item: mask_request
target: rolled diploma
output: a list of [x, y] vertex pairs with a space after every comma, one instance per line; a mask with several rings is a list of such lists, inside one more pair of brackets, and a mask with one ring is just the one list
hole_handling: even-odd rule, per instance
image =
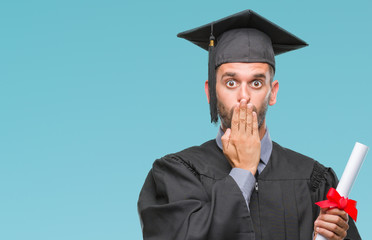
[[[339, 194], [343, 197], [347, 198], [348, 197], [352, 187], [359, 172], [361, 167], [369, 148], [366, 145], [356, 142], [353, 150], [344, 171], [338, 185], [336, 189]], [[318, 234], [316, 240], [327, 240], [326, 238], [321, 235]]]

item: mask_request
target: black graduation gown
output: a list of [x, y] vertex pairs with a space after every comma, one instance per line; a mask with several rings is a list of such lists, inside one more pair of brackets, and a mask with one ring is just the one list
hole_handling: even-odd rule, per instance
[[[200, 146], [192, 147], [175, 154], [171, 154], [155, 161], [147, 177], [139, 197], [138, 206], [144, 240], [228, 240], [247, 240], [260, 239], [264, 240], [287, 239], [312, 239], [313, 224], [319, 213], [319, 208], [313, 203], [324, 199], [330, 187], [337, 187], [337, 178], [332, 169], [326, 168], [312, 159], [283, 147], [274, 142], [271, 156], [268, 164], [259, 176], [254, 190], [251, 197], [249, 211], [239, 187], [229, 174], [231, 167], [215, 140], [211, 140]], [[350, 219], [347, 239], [361, 239], [352, 219]]]

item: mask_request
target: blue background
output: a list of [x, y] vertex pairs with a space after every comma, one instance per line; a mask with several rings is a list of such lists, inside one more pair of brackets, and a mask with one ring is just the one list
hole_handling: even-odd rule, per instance
[[[277, 79], [280, 85], [277, 104], [268, 110], [268, 125], [272, 138], [280, 144], [310, 156], [333, 168], [340, 177], [356, 140], [372, 147], [371, 70], [372, 39], [371, 22], [372, 3], [368, 1], [263, 1], [116, 1], [112, 0], [100, 1], [15, 1], [0, 2], [0, 239], [8, 240], [15, 239], [142, 239], [136, 204], [140, 189], [153, 161], [162, 156], [205, 141], [215, 137], [218, 127], [210, 124], [208, 107], [203, 88], [207, 73], [207, 53], [184, 40], [176, 38], [177, 33], [249, 8], [297, 35], [309, 43], [309, 47], [277, 57]], [[372, 155], [368, 155], [350, 197], [358, 200], [360, 212], [357, 225], [363, 238], [367, 238], [370, 225], [372, 193], [369, 189]]]

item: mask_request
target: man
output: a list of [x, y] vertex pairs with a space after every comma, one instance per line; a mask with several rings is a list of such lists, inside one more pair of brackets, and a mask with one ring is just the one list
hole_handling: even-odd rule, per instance
[[250, 10], [247, 10], [201, 27], [177, 35], [186, 39], [209, 51], [209, 76], [204, 86], [210, 106], [212, 122], [216, 122], [220, 117], [221, 125], [217, 138], [196, 147], [192, 147], [177, 153], [168, 155], [156, 161], [147, 178], [140, 194], [138, 205], [144, 239], [214, 239], [311, 239], [319, 233], [330, 239], [361, 239], [354, 223], [343, 210], [335, 209], [318, 209], [314, 203], [324, 199], [329, 188], [337, 186], [337, 178], [332, 170], [309, 158], [285, 148], [271, 141], [265, 118], [267, 107], [275, 104], [279, 87], [278, 80], [273, 80], [275, 69], [275, 55], [305, 46], [305, 42], [272, 23]]

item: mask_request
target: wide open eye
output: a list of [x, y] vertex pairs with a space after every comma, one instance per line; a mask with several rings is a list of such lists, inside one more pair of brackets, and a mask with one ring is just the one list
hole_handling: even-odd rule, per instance
[[237, 84], [235, 80], [230, 80], [226, 82], [226, 86], [230, 88], [233, 88], [237, 86]]
[[262, 86], [262, 82], [258, 80], [255, 80], [251, 82], [251, 86], [255, 88], [260, 88]]

